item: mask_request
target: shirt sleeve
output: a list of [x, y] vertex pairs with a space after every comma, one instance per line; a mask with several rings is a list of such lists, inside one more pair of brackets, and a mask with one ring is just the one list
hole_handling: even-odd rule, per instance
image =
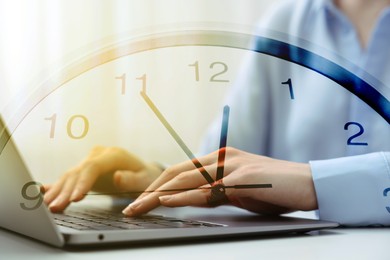
[[343, 225], [350, 226], [390, 226], [390, 152], [378, 152], [363, 155], [353, 156], [327, 160], [313, 161], [310, 162], [318, 203], [320, 219], [337, 222]]

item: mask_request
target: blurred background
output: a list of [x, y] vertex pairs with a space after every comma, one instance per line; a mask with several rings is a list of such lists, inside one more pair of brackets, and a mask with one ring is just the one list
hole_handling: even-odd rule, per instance
[[[149, 35], [162, 30], [181, 30], [187, 26], [194, 26], [206, 30], [213, 24], [226, 31], [244, 28], [250, 32], [262, 16], [280, 0], [247, 0], [238, 2], [234, 0], [166, 0], [162, 1], [142, 0], [35, 0], [0, 0], [0, 111], [7, 120], [11, 120], [21, 106], [29, 107], [16, 116], [18, 121], [12, 125], [13, 136], [29, 167], [37, 179], [47, 182], [54, 180], [67, 169], [77, 164], [94, 145], [114, 145], [124, 147], [145, 159], [169, 164], [185, 160], [186, 157], [138, 94], [141, 87], [146, 86], [149, 94], [195, 153], [208, 125], [218, 114], [223, 102], [224, 94], [234, 82], [244, 52], [209, 48], [187, 47], [153, 51], [121, 58], [90, 70], [82, 71], [82, 64], [79, 77], [69, 79], [61, 86], [47, 86], [46, 80], [54, 74], [67, 79], [67, 65], [80, 61], [92, 51], [99, 50], [110, 44], [117, 44], [135, 35]], [[217, 83], [206, 80], [219, 73]], [[41, 91], [45, 88], [53, 88], [54, 92]], [[54, 84], [62, 81], [53, 80]]]

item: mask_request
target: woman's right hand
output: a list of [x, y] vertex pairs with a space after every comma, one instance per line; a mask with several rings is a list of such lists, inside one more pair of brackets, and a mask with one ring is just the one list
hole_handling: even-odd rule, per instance
[[45, 190], [44, 201], [52, 212], [62, 212], [70, 203], [82, 200], [87, 192], [93, 189], [102, 192], [125, 192], [144, 191], [160, 174], [163, 170], [152, 164], [147, 164], [134, 155], [121, 148], [115, 147], [105, 147], [99, 146], [92, 149], [89, 155], [77, 166], [64, 173], [54, 184], [49, 185], [45, 185]]

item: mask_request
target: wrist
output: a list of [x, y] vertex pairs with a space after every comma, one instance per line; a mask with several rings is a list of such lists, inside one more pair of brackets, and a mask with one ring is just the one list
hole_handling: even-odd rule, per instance
[[305, 188], [305, 193], [304, 193], [302, 198], [304, 202], [304, 206], [301, 210], [309, 211], [318, 209], [318, 206], [316, 193], [313, 178], [311, 169], [310, 164], [305, 164], [303, 170], [304, 173], [306, 177]]

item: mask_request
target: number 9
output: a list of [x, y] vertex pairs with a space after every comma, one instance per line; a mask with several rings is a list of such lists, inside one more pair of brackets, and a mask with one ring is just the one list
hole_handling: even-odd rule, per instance
[[[43, 185], [37, 182], [33, 181], [29, 182], [28, 182], [22, 187], [21, 194], [24, 199], [30, 201], [37, 201], [35, 205], [32, 207], [27, 207], [25, 203], [20, 203], [21, 208], [25, 210], [34, 210], [38, 208], [42, 204], [43, 200]], [[36, 192], [38, 193], [34, 196], [29, 195], [27, 192], [30, 186], [38, 186], [39, 188], [38, 190], [36, 189], [33, 190]]]

